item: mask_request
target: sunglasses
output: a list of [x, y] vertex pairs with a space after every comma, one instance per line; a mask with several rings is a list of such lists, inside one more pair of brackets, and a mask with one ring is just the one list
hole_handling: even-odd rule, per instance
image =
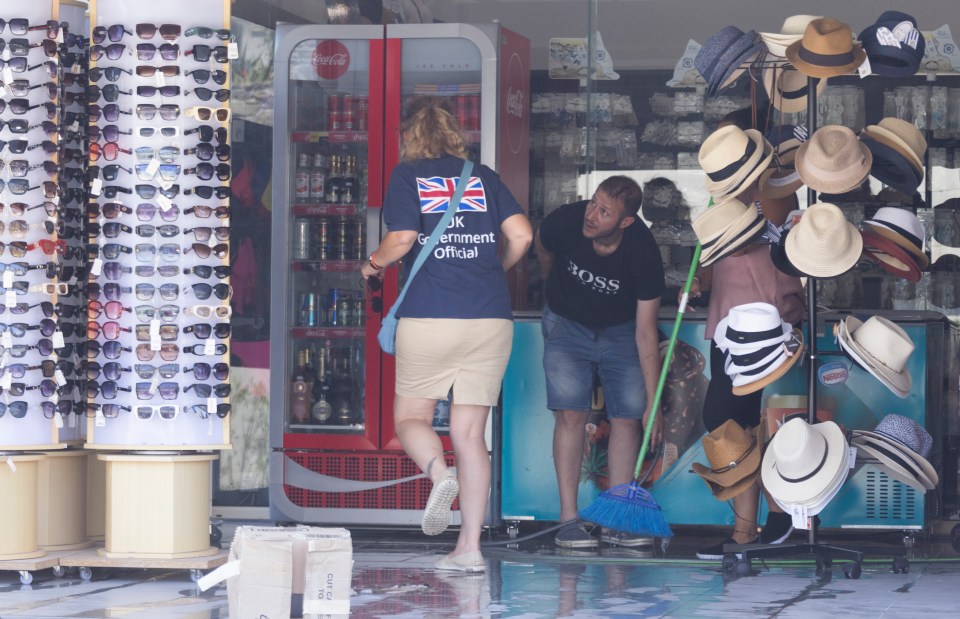
[[[212, 247], [202, 243], [194, 243], [182, 249], [184, 254], [190, 253], [192, 251], [201, 259], [208, 258], [211, 254], [220, 259], [226, 259], [229, 255], [229, 246], [226, 242], [217, 244]], [[208, 297], [209, 292], [205, 298], [198, 295], [198, 298], [204, 299]], [[226, 297], [219, 297], [225, 299]]]
[[[0, 219], [0, 234], [3, 234], [5, 228], [15, 238], [25, 238], [31, 230], [44, 230], [48, 235], [52, 234], [57, 230], [58, 226], [51, 221], [47, 221], [30, 224], [23, 220], [12, 220], [9, 224], [5, 224]], [[33, 268], [46, 268], [46, 265], [40, 265]]]
[[218, 356], [226, 354], [227, 350], [226, 344], [217, 344], [208, 351], [207, 348], [207, 344], [197, 344], [190, 346], [184, 346], [183, 349], [184, 353], [188, 353], [196, 355], [216, 355]]
[[192, 390], [196, 395], [202, 398], [208, 398], [212, 396], [218, 398], [224, 398], [229, 397], [231, 390], [231, 384], [222, 384], [212, 385], [201, 383], [194, 383], [184, 388], [184, 394]]
[[180, 107], [173, 104], [165, 104], [158, 106], [151, 104], [137, 104], [136, 109], [137, 117], [142, 120], [152, 120], [158, 112], [163, 120], [174, 120], [180, 117]]
[[178, 206], [174, 205], [168, 210], [161, 209], [154, 205], [149, 203], [142, 203], [137, 205], [136, 210], [136, 215], [139, 221], [151, 221], [159, 211], [162, 220], [167, 221], [175, 221], [179, 216], [180, 211]]
[[198, 87], [193, 90], [188, 90], [183, 93], [186, 95], [193, 94], [203, 101], [209, 101], [212, 97], [217, 101], [222, 102], [229, 101], [231, 92], [229, 89], [221, 89], [213, 90], [202, 87]]
[[120, 135], [132, 135], [133, 131], [121, 131], [118, 126], [114, 124], [110, 124], [103, 127], [92, 125], [88, 126], [87, 132], [87, 136], [90, 142], [98, 142], [102, 138], [108, 143], [118, 142]]
[[111, 82], [115, 82], [119, 80], [123, 74], [131, 75], [133, 74], [130, 70], [114, 66], [104, 68], [98, 67], [90, 69], [88, 73], [90, 82], [99, 82], [102, 77], [106, 77], [107, 80]]
[[46, 102], [31, 105], [28, 99], [24, 98], [15, 98], [8, 101], [0, 100], [0, 114], [8, 108], [14, 115], [24, 115], [37, 108], [44, 108], [49, 119], [55, 118], [58, 110], [58, 108], [54, 103]]
[[[135, 168], [138, 179], [145, 181], [152, 181], [159, 175], [162, 180], [168, 182], [173, 182], [179, 178], [182, 166], [170, 163], [166, 163], [158, 166], [153, 166], [150, 164], [136, 164]], [[164, 147], [165, 149], [174, 147]], [[180, 149], [176, 149], [178, 153]]]
[[114, 404], [105, 404], [89, 403], [85, 405], [86, 416], [90, 417], [118, 418], [120, 411], [124, 411], [131, 412], [132, 407]]
[[135, 274], [139, 277], [144, 278], [152, 278], [155, 274], [161, 277], [175, 277], [179, 275], [180, 271], [178, 265], [161, 265], [157, 266], [147, 265], [137, 265], [134, 270]]
[[200, 125], [199, 127], [183, 131], [184, 135], [191, 135], [195, 133], [199, 133], [199, 140], [202, 142], [209, 142], [216, 138], [217, 142], [221, 144], [226, 143], [228, 139], [227, 129], [223, 127], [214, 128], [208, 125]]
[[168, 262], [178, 262], [180, 259], [180, 246], [176, 244], [163, 244], [158, 247], [151, 244], [137, 244], [135, 247], [135, 255], [138, 262], [153, 262], [159, 254], [161, 260]]
[[0, 263], [0, 274], [6, 271], [10, 271], [16, 275], [25, 275], [31, 270], [46, 270], [48, 274], [52, 271], [55, 276], [58, 266], [60, 265], [54, 262], [40, 265], [30, 265], [26, 262], [16, 262], [12, 263]]
[[[135, 148], [135, 153], [138, 160], [149, 162], [156, 159], [164, 163], [170, 164], [176, 161], [179, 157], [181, 153], [180, 148], [173, 146], [165, 146], [160, 148], [156, 148], [148, 146], [143, 146]], [[153, 179], [144, 179], [148, 181]]]
[[[203, 199], [209, 199], [214, 195], [219, 199], [226, 199], [232, 197], [232, 192], [229, 186], [210, 186], [200, 185], [184, 190], [184, 195], [196, 195]], [[212, 207], [207, 207], [202, 205], [198, 205], [193, 212], [186, 209], [185, 213], [194, 212], [199, 217], [208, 217], [213, 211]], [[216, 217], [223, 218], [229, 218], [229, 213], [221, 215], [219, 211]], [[211, 209], [206, 215], [201, 214], [204, 209]]]
[[180, 306], [171, 304], [168, 304], [157, 307], [146, 305], [139, 305], [135, 307], [137, 319], [144, 322], [152, 321], [158, 317], [164, 322], [172, 322], [176, 320], [180, 311]]
[[[111, 60], [116, 60], [121, 58], [127, 48], [126, 45], [119, 43], [114, 43], [106, 46], [100, 45], [95, 45], [90, 48], [90, 58], [95, 61], [101, 59], [104, 55]], [[138, 57], [139, 55], [139, 46], [138, 44]]]
[[122, 287], [117, 283], [112, 282], [102, 284], [95, 282], [87, 283], [86, 291], [88, 298], [95, 301], [100, 299], [101, 294], [107, 299], [113, 301], [119, 300], [122, 295], [131, 293], [133, 289], [129, 287]]
[[159, 93], [161, 97], [175, 97], [180, 95], [181, 91], [180, 86], [138, 86], [136, 89], [136, 94], [141, 97], [152, 97]]
[[151, 224], [141, 224], [136, 227], [136, 234], [141, 237], [148, 238], [153, 237], [156, 233], [165, 238], [170, 238], [181, 233], [180, 229], [178, 226], [171, 224], [164, 224], [159, 226], [155, 226]]
[[31, 125], [26, 119], [15, 119], [7, 121], [0, 118], [0, 130], [7, 127], [11, 133], [18, 134], [24, 134], [36, 128], [42, 128], [43, 132], [49, 136], [52, 136], [58, 133], [60, 129], [60, 126], [48, 120], [40, 123]]
[[122, 170], [129, 174], [133, 174], [133, 170], [122, 166], [118, 164], [110, 164], [105, 166], [89, 166], [87, 169], [87, 180], [90, 182], [97, 178], [101, 178], [106, 181], [115, 181], [119, 176], [119, 172]]
[[[205, 404], [201, 404], [197, 405], [184, 406], [185, 411], [195, 414], [202, 419], [207, 419], [209, 416], [209, 407]], [[221, 419], [226, 417], [231, 411], [231, 405], [225, 403], [216, 405], [215, 414]]]
[[231, 116], [231, 108], [212, 108], [204, 106], [195, 106], [186, 109], [184, 113], [187, 117], [195, 118], [201, 121], [208, 121], [212, 119], [221, 122], [225, 122], [229, 120]]
[[8, 305], [0, 305], [0, 316], [9, 309], [10, 313], [14, 315], [19, 315], [24, 314], [28, 311], [33, 307], [36, 307], [30, 305], [26, 303], [15, 303], [17, 304], [6, 306]]
[[88, 107], [88, 118], [89, 122], [97, 123], [102, 117], [109, 122], [116, 122], [119, 118], [121, 114], [132, 115], [133, 111], [127, 111], [121, 110], [117, 104], [109, 104], [102, 107], [96, 104]]
[[91, 203], [87, 205], [86, 210], [87, 216], [95, 218], [104, 217], [110, 219], [114, 219], [118, 217], [122, 214], [132, 214], [133, 210], [129, 206], [116, 202], [104, 203], [106, 204]]
[[218, 180], [225, 181], [229, 180], [231, 176], [231, 169], [230, 165], [223, 163], [215, 165], [208, 163], [202, 162], [191, 168], [187, 168], [183, 170], [183, 175], [195, 175], [202, 180], [211, 180], [215, 175]]
[[158, 47], [150, 43], [141, 43], [136, 46], [138, 60], [144, 60], [148, 61], [153, 59], [155, 54], [159, 51], [160, 55], [163, 60], [178, 60], [180, 53], [180, 49], [179, 45], [166, 43]]
[[194, 155], [199, 159], [203, 161], [210, 161], [215, 155], [221, 161], [228, 161], [231, 154], [231, 146], [222, 144], [215, 147], [208, 143], [201, 142], [194, 148], [188, 148], [183, 151], [184, 155]]
[[56, 83], [52, 83], [32, 84], [30, 80], [22, 79], [16, 79], [6, 83], [0, 81], [0, 87], [7, 87], [13, 95], [17, 97], [26, 97], [30, 91], [40, 88], [46, 88], [49, 99], [54, 99], [59, 95], [59, 90]]
[[[8, 20], [0, 19], [0, 32], [1, 34], [8, 25], [9, 29], [12, 34], [21, 35], [25, 34], [29, 31], [33, 31], [47, 29], [49, 38], [56, 38], [60, 25], [58, 22], [52, 20], [41, 26], [29, 26], [29, 20], [25, 18], [16, 18]], [[56, 29], [51, 37], [49, 34], [52, 28]]]
[[152, 379], [156, 373], [162, 378], [166, 379], [170, 379], [176, 376], [180, 370], [179, 364], [163, 364], [156, 366], [145, 364], [135, 364], [134, 369], [140, 378], [147, 380]]
[[152, 39], [159, 32], [162, 39], [171, 41], [178, 39], [181, 35], [181, 26], [174, 24], [165, 24], [158, 26], [154, 24], [146, 23], [140, 23], [135, 26], [137, 36], [142, 39]]
[[179, 286], [173, 283], [167, 284], [163, 284], [158, 287], [148, 283], [140, 283], [135, 285], [135, 294], [137, 299], [143, 301], [152, 300], [156, 292], [159, 292], [161, 298], [168, 301], [176, 300], [179, 295]]
[[137, 360], [149, 362], [153, 360], [154, 356], [159, 352], [160, 358], [165, 361], [174, 361], [178, 358], [180, 350], [176, 344], [170, 343], [162, 343], [159, 351], [152, 350], [149, 343], [137, 344], [136, 351]]
[[228, 323], [218, 323], [214, 325], [207, 323], [197, 323], [197, 324], [185, 326], [182, 331], [185, 333], [193, 333], [199, 339], [208, 339], [212, 336], [221, 339], [229, 338], [231, 333], [231, 325]]
[[213, 29], [206, 27], [191, 27], [184, 32], [184, 36], [189, 37], [198, 37], [204, 39], [208, 39], [214, 36], [221, 40], [227, 41], [231, 39], [231, 31], [228, 29]]
[[101, 383], [94, 380], [89, 380], [86, 384], [86, 397], [91, 399], [99, 397], [106, 399], [116, 399], [119, 392], [130, 392], [133, 390], [129, 387], [119, 387], [117, 380], [108, 380]]
[[213, 266], [207, 265], [197, 265], [183, 270], [183, 273], [187, 275], [194, 275], [203, 279], [209, 279], [212, 275], [219, 279], [223, 279], [229, 276], [231, 271], [230, 266], [226, 265]]
[[5, 186], [10, 192], [16, 195], [21, 195], [41, 188], [46, 198], [53, 198], [58, 195], [58, 188], [57, 184], [51, 181], [43, 181], [40, 185], [30, 186], [28, 179], [11, 179], [5, 182], [0, 178], [0, 192], [2, 192]]
[[98, 44], [104, 42], [107, 38], [112, 42], [117, 42], [121, 41], [124, 35], [134, 35], [121, 24], [116, 24], [108, 27], [100, 26], [93, 28], [91, 37], [93, 42]]
[[123, 352], [132, 352], [132, 348], [123, 346], [120, 342], [113, 340], [102, 343], [96, 339], [85, 342], [86, 359], [90, 360], [94, 359], [102, 352], [105, 358], [113, 360], [119, 358]]
[[229, 378], [229, 365], [226, 363], [217, 363], [212, 365], [207, 363], [195, 363], [193, 366], [185, 367], [183, 372], [192, 372], [196, 380], [208, 380], [212, 373], [216, 380], [224, 381]]
[[120, 153], [129, 154], [133, 154], [132, 150], [121, 148], [114, 142], [108, 142], [102, 145], [98, 143], [91, 143], [89, 147], [89, 157], [90, 161], [97, 161], [102, 157], [108, 161], [116, 160]]
[[45, 161], [31, 166], [27, 160], [14, 160], [7, 162], [0, 160], [0, 173], [7, 165], [11, 173], [14, 177], [25, 177], [27, 173], [33, 170], [42, 168], [47, 174], [53, 176], [60, 172], [61, 168], [59, 165], [51, 161]]
[[132, 372], [134, 368], [128, 367], [124, 368], [119, 362], [108, 362], [101, 365], [99, 362], [91, 361], [85, 361], [82, 371], [88, 380], [97, 380], [102, 372], [106, 380], [115, 381], [119, 380], [123, 372]]
[[105, 99], [108, 103], [117, 101], [120, 95], [132, 95], [134, 91], [124, 91], [120, 90], [119, 86], [115, 84], [109, 84], [102, 87], [94, 85], [88, 86], [85, 91], [89, 101], [96, 101], [101, 98]]
[[21, 337], [25, 336], [28, 330], [37, 330], [41, 328], [40, 325], [30, 325], [27, 323], [0, 323], [0, 334], [9, 332], [14, 337]]
[[228, 305], [223, 306], [201, 305], [183, 307], [184, 314], [195, 316], [202, 319], [216, 318], [217, 319], [229, 319], [232, 315], [232, 307]]
[[149, 65], [138, 65], [136, 68], [136, 75], [143, 77], [153, 77], [158, 72], [165, 77], [174, 77], [180, 75], [180, 67], [176, 65], [167, 65], [158, 67]]
[[209, 62], [212, 56], [214, 61], [221, 63], [225, 63], [229, 62], [228, 55], [228, 48], [225, 46], [216, 46], [212, 47], [207, 45], [199, 44], [192, 46], [192, 48], [184, 52], [184, 56], [194, 56], [195, 60], [199, 62]]
[[227, 72], [220, 70], [195, 69], [187, 72], [183, 75], [191, 77], [196, 84], [205, 84], [212, 79], [215, 84], [224, 85], [227, 79]]
[[112, 321], [101, 324], [90, 320], [87, 324], [87, 337], [94, 340], [102, 334], [107, 340], [117, 340], [123, 332], [131, 333], [133, 329], [126, 327], [121, 327], [118, 322]]
[[169, 138], [177, 137], [179, 134], [179, 128], [172, 126], [155, 127], [147, 126], [141, 126], [136, 128], [137, 135], [142, 138], [152, 138], [158, 135], [162, 137]]
[[24, 418], [26, 414], [28, 406], [27, 402], [23, 401], [15, 401], [10, 403], [0, 402], [0, 419], [9, 410], [12, 417], [18, 419]]
[[[179, 328], [175, 325], [167, 325], [159, 325], [158, 335], [162, 341], [176, 341], [179, 335]], [[136, 326], [135, 334], [138, 341], [150, 341], [154, 335], [151, 332], [151, 325], [140, 324]]]
[[161, 419], [168, 420], [174, 419], [177, 415], [178, 407], [173, 405], [166, 405], [154, 406], [140, 405], [136, 407], [137, 416], [141, 420], [147, 420], [151, 419], [155, 411], [159, 415]]
[[120, 301], [110, 301], [104, 304], [98, 301], [89, 301], [87, 304], [87, 314], [88, 318], [93, 319], [99, 318], [101, 314], [106, 314], [107, 318], [114, 320], [120, 319], [124, 312], [131, 312], [131, 308], [124, 307]]
[[137, 184], [135, 186], [135, 190], [138, 196], [148, 200], [153, 198], [158, 192], [165, 198], [171, 199], [180, 194], [180, 186], [175, 184], [165, 188], [161, 187], [159, 188], [151, 185]]

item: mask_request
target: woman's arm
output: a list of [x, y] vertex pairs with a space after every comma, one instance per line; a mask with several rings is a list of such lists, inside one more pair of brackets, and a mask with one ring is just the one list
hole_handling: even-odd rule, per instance
[[416, 240], [419, 232], [415, 230], [400, 230], [388, 232], [384, 237], [379, 246], [371, 255], [369, 260], [361, 267], [361, 274], [364, 279], [372, 276], [379, 278], [385, 268], [391, 264], [398, 261], [409, 252]]
[[505, 271], [516, 265], [526, 253], [532, 243], [533, 235], [532, 226], [525, 214], [516, 214], [503, 221], [500, 227], [505, 242], [501, 258], [501, 263]]

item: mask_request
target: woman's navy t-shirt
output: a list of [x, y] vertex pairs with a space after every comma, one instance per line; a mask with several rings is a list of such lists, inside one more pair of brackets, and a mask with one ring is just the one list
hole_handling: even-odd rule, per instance
[[[508, 286], [498, 255], [498, 243], [501, 222], [524, 211], [495, 172], [483, 165], [476, 165], [458, 209], [444, 234], [413, 280], [397, 313], [398, 317], [431, 318], [512, 318]], [[399, 164], [393, 171], [383, 206], [383, 215], [388, 231], [415, 230], [421, 233], [410, 252], [404, 259], [404, 275], [408, 274], [419, 252], [446, 210], [463, 167], [463, 160], [448, 154], [435, 159], [424, 159]]]

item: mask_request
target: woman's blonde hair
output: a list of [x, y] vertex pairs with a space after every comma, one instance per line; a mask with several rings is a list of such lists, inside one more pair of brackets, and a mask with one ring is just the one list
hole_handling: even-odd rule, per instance
[[463, 159], [467, 158], [467, 140], [451, 111], [446, 99], [439, 97], [418, 97], [409, 104], [406, 118], [401, 124], [401, 147], [400, 151], [401, 161], [438, 158], [445, 153]]

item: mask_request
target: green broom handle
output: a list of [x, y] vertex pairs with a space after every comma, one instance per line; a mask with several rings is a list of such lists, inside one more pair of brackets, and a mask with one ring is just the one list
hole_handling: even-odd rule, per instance
[[654, 424], [672, 359], [675, 346], [683, 316], [686, 309], [689, 292], [698, 267], [701, 248], [699, 241], [695, 248], [687, 278], [684, 287], [680, 303], [668, 345], [667, 352], [663, 361], [659, 379], [654, 397], [650, 416], [647, 422], [643, 439], [635, 469], [634, 480], [639, 478], [643, 462], [647, 454]]

